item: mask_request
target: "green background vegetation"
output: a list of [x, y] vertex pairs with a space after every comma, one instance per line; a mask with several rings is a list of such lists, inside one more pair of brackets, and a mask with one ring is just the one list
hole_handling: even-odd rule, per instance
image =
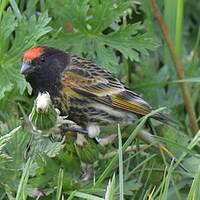
[[[18, 200], [33, 199], [89, 199], [94, 200], [111, 199], [134, 199], [141, 200], [146, 199], [169, 200], [200, 200], [200, 167], [199, 146], [200, 132], [193, 134], [182, 96], [178, 80], [168, 48], [150, 6], [150, 1], [143, 0], [32, 0], [0, 0], [0, 154], [0, 199]], [[88, 181], [83, 181], [81, 177], [80, 158], [77, 153], [73, 135], [69, 135], [65, 144], [57, 142], [53, 143], [46, 137], [38, 135], [33, 135], [30, 129], [20, 127], [24, 120], [29, 114], [33, 105], [33, 98], [29, 95], [31, 90], [19, 72], [23, 52], [27, 49], [39, 45], [45, 45], [55, 47], [88, 58], [111, 72], [130, 88], [142, 96], [155, 108], [166, 106], [170, 116], [180, 124], [181, 132], [154, 122], [157, 141], [163, 142], [166, 146], [185, 167], [187, 171], [166, 162], [165, 156], [154, 151], [151, 144], [147, 145], [139, 141], [136, 137], [146, 119], [140, 122], [132, 132], [116, 130], [118, 137], [114, 143], [105, 147], [98, 146], [101, 155], [94, 165], [94, 176]], [[157, 0], [158, 4], [166, 22], [177, 54], [184, 67], [185, 77], [197, 116], [199, 116], [200, 106], [199, 96], [200, 84], [199, 46], [200, 38], [200, 1], [194, 0]], [[111, 151], [115, 156], [109, 157]], [[125, 150], [131, 146], [131, 151]]]

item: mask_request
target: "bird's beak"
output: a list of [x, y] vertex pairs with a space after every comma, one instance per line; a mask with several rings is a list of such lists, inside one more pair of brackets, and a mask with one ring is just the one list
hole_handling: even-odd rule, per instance
[[21, 74], [25, 74], [28, 69], [30, 69], [31, 66], [27, 63], [23, 62], [20, 72]]

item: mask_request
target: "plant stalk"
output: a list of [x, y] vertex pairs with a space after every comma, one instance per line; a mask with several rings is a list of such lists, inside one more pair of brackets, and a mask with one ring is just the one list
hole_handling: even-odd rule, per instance
[[[161, 13], [160, 9], [157, 4], [156, 1], [157, 0], [150, 0], [150, 3], [153, 14], [157, 21], [163, 34], [165, 40], [169, 50], [176, 72], [178, 79], [181, 80], [185, 79], [184, 70], [181, 62], [177, 55], [171, 38], [166, 24]], [[180, 85], [184, 102], [186, 110], [188, 114], [190, 123], [191, 123], [191, 128], [193, 135], [194, 133], [195, 135], [199, 128], [198, 127], [197, 120], [190, 92], [189, 91], [188, 85], [187, 82], [180, 82]]]

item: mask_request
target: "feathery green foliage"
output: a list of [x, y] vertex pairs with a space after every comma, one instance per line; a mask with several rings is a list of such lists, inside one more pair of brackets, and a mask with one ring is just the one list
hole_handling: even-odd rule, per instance
[[[199, 199], [199, 149], [200, 131], [195, 137], [191, 137], [190, 126], [179, 88], [179, 82], [171, 65], [171, 60], [163, 37], [154, 19], [148, 2], [144, 0], [37, 0], [30, 1], [19, 0], [0, 0], [0, 7], [0, 199], [10, 200], [53, 199], [71, 199], [114, 200], [119, 198], [129, 200], [136, 199], [140, 200], [151, 199], [162, 200], [166, 199], [177, 200], [184, 200]], [[51, 142], [48, 137], [38, 134], [24, 123], [31, 111], [34, 99], [30, 95], [31, 89], [20, 73], [21, 58], [24, 50], [39, 45], [46, 45], [62, 49], [90, 59], [111, 72], [135, 91], [140, 94], [155, 107], [165, 106], [169, 109], [171, 117], [180, 123], [180, 130], [175, 130], [152, 121], [156, 134], [155, 140], [163, 143], [177, 159], [175, 163], [168, 161], [166, 156], [154, 148], [154, 143], [146, 145], [136, 138], [148, 119], [148, 115], [136, 122], [132, 131], [122, 128], [110, 128], [106, 132], [118, 134], [119, 139], [107, 146], [103, 147], [87, 140], [90, 151], [87, 158], [81, 158], [80, 151], [88, 153], [84, 147], [79, 147], [78, 151], [75, 143], [76, 135], [69, 133], [66, 137], [66, 142]], [[194, 0], [176, 1], [157, 0], [167, 23], [181, 61], [185, 68], [186, 80], [189, 84], [190, 90], [197, 115], [199, 116], [200, 104], [199, 98], [200, 30], [199, 24], [200, 2]], [[83, 181], [82, 176], [81, 159], [92, 166], [94, 173], [89, 180]], [[185, 171], [179, 167], [180, 162], [188, 170]], [[102, 130], [102, 135], [107, 133]]]

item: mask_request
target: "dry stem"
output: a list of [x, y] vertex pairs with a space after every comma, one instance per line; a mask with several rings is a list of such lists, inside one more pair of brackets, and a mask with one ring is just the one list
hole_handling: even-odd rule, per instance
[[[183, 67], [180, 60], [177, 55], [174, 47], [166, 24], [164, 20], [160, 10], [156, 2], [156, 0], [150, 0], [150, 4], [152, 9], [153, 14], [155, 17], [158, 23], [163, 34], [164, 38], [166, 42], [176, 71], [178, 79], [181, 80], [185, 79], [185, 77]], [[190, 92], [189, 91], [188, 85], [187, 82], [181, 81], [180, 84], [181, 89], [184, 102], [186, 110], [188, 114], [190, 123], [191, 123], [191, 128], [193, 135], [194, 133], [195, 135], [199, 128], [198, 127], [197, 120]]]

